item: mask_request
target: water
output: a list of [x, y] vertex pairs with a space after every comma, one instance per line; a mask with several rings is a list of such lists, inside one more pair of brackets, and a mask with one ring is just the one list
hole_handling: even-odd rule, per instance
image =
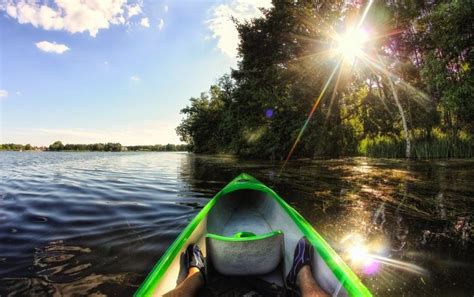
[[[377, 296], [474, 296], [474, 252], [472, 238], [472, 215], [474, 208], [474, 160], [415, 162], [359, 159], [290, 162], [282, 175], [277, 176], [280, 163], [243, 161], [228, 157], [198, 156], [185, 153], [60, 153], [0, 152], [0, 296], [40, 296], [61, 295], [130, 296], [178, 234], [215, 193], [240, 172], [250, 173], [273, 188], [302, 214], [341, 254]], [[400, 262], [382, 264], [372, 271], [366, 271], [359, 263], [348, 258], [349, 242], [358, 237], [370, 246], [376, 245], [380, 248], [377, 253], [386, 263], [388, 259]]]

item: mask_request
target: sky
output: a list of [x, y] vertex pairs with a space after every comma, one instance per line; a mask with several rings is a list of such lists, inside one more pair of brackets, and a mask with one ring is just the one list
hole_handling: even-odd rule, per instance
[[0, 0], [0, 143], [14, 143], [38, 145], [48, 145], [57, 140], [67, 143], [119, 142], [124, 145], [180, 143], [175, 129], [182, 117], [179, 111], [188, 104], [190, 98], [204, 92], [232, 67], [236, 67], [237, 59], [238, 34], [230, 17], [243, 21], [262, 15], [258, 7], [271, 6], [269, 0], [174, 1], [168, 0], [53, 0], [45, 1], [23, 0]]

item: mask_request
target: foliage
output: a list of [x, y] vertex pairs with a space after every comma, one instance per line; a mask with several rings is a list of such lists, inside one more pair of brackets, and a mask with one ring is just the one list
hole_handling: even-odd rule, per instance
[[126, 147], [127, 151], [157, 151], [155, 152], [164, 151], [186, 151], [188, 148], [188, 146], [184, 144], [176, 145], [177, 144], [172, 144], [162, 145], [159, 144], [155, 145], [142, 145], [128, 146]]
[[64, 146], [62, 142], [60, 141], [55, 141], [54, 143], [50, 145], [48, 150], [51, 151], [60, 151], [64, 149]]
[[211, 87], [209, 94], [202, 93], [199, 98], [191, 98], [191, 106], [186, 107], [180, 112], [187, 116], [177, 128], [177, 133], [181, 136], [181, 140], [188, 143], [190, 148], [197, 152], [203, 152], [216, 153], [221, 152], [221, 149], [225, 148], [227, 144], [224, 129], [231, 129], [233, 123], [226, 120], [224, 112], [226, 109], [225, 105], [230, 103], [226, 98], [224, 81], [228, 77], [224, 77], [219, 86], [215, 86]]
[[[422, 139], [415, 139], [413, 154], [413, 158], [418, 159], [452, 158], [470, 158], [474, 157], [474, 141], [470, 138], [462, 136], [463, 132], [459, 135], [454, 137], [440, 134], [435, 134], [430, 140]], [[364, 156], [382, 158], [400, 158], [404, 156], [404, 142], [402, 138], [396, 137], [380, 136], [380, 135], [373, 138], [368, 137], [362, 140], [359, 145], [359, 153]]]
[[29, 144], [25, 145], [19, 144], [10, 143], [6, 144], [0, 144], [0, 150], [17, 151], [21, 151], [34, 150], [38, 148], [36, 147], [34, 147]]
[[[103, 143], [89, 144], [67, 144], [63, 146], [60, 149], [55, 149], [55, 144], [54, 142], [51, 146], [50, 144], [49, 150], [64, 151], [98, 151], [115, 152], [122, 151], [122, 145], [119, 143], [107, 143], [101, 144]], [[58, 145], [56, 147], [60, 147], [62, 146]], [[53, 145], [53, 149], [52, 148]]]
[[[294, 153], [295, 157], [331, 157], [360, 154], [378, 157], [403, 157], [405, 144], [410, 138], [413, 142], [412, 158], [462, 157], [472, 156], [472, 142], [459, 137], [461, 131], [470, 137], [474, 132], [474, 111], [473, 40], [472, 21], [474, 2], [467, 0], [448, 1], [374, 1], [366, 22], [379, 31], [371, 49], [376, 55], [386, 71], [377, 71], [358, 60], [351, 69], [342, 70], [337, 74], [339, 83], [332, 82], [310, 121]], [[335, 60], [323, 55], [333, 43], [328, 33], [334, 29], [341, 31], [357, 17], [368, 2], [361, 6], [358, 1], [315, 1], [303, 0], [293, 1], [275, 0], [271, 9], [263, 10], [263, 17], [236, 25], [241, 40], [238, 50], [240, 59], [237, 67], [198, 98], [191, 98], [190, 105], [182, 110], [184, 117], [176, 131], [192, 151], [200, 153], [233, 153], [240, 156], [279, 159], [286, 157], [308, 117], [310, 111], [335, 65]], [[408, 132], [403, 140], [402, 111]], [[433, 135], [440, 130], [448, 136]]]
[[362, 155], [371, 157], [386, 158], [399, 158], [404, 156], [404, 144], [402, 139], [379, 135], [373, 138], [367, 137], [362, 140], [359, 144], [359, 151]]
[[[169, 144], [163, 145], [159, 144], [155, 145], [145, 145], [123, 146], [119, 143], [106, 143], [84, 144], [68, 144], [64, 145], [61, 141], [56, 141], [48, 147], [47, 150], [52, 151], [104, 151], [109, 152], [132, 151], [154, 151], [158, 152], [163, 151], [184, 151], [188, 150], [188, 145], [184, 144]], [[37, 150], [45, 150], [46, 148], [42, 147], [31, 146], [30, 144], [23, 145], [10, 143], [10, 144], [0, 144], [0, 150], [18, 151]]]
[[421, 68], [422, 76], [430, 92], [440, 103], [442, 116], [449, 129], [458, 129], [464, 126], [474, 133], [474, 102], [473, 98], [474, 90], [474, 77], [472, 69], [474, 57], [474, 40], [472, 22], [472, 17], [474, 13], [474, 2], [467, 0], [455, 0], [440, 3], [425, 17], [420, 21], [420, 25], [431, 29], [421, 36], [426, 51], [425, 62]]

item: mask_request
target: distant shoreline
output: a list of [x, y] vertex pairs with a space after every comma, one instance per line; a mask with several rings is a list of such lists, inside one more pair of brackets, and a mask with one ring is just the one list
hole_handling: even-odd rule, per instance
[[134, 145], [124, 146], [119, 143], [105, 143], [83, 144], [64, 144], [60, 141], [57, 141], [48, 146], [36, 146], [10, 143], [6, 144], [0, 144], [0, 151], [34, 151], [38, 152], [51, 151], [76, 152], [139, 152], [147, 151], [152, 152], [167, 152], [188, 151], [188, 145], [182, 144], [169, 144], [161, 145], [163, 144], [149, 145]]
[[[37, 149], [25, 150], [5, 149], [0, 149], [0, 152], [190, 152], [187, 150], [162, 150], [158, 151], [150, 150], [131, 150], [111, 151], [107, 151], [87, 150], [60, 150], [54, 151], [46, 149]], [[214, 155], [218, 155], [220, 154], [216, 154]]]

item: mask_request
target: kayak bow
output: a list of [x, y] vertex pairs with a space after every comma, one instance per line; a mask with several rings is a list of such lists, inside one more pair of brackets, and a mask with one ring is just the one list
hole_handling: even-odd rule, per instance
[[[313, 227], [295, 210], [290, 206], [271, 189], [250, 175], [243, 173], [238, 176], [212, 198], [183, 231], [168, 249], [151, 271], [134, 296], [161, 296], [174, 288], [182, 277], [183, 269], [180, 257], [190, 243], [197, 243], [203, 252], [205, 257], [212, 262], [214, 267], [229, 267], [225, 272], [243, 275], [253, 267], [245, 267], [246, 261], [232, 259], [228, 251], [236, 244], [243, 246], [252, 246], [247, 249], [257, 257], [264, 257], [268, 259], [257, 259], [259, 274], [272, 275], [272, 282], [276, 281], [278, 285], [284, 286], [284, 278], [292, 265], [294, 248], [301, 237], [305, 235], [314, 248], [313, 275], [321, 287], [332, 296], [373, 296], [356, 275]], [[277, 246], [277, 241], [281, 239], [282, 249], [268, 249]], [[221, 253], [219, 249], [226, 249], [227, 253]], [[267, 252], [265, 254], [259, 253], [259, 249]], [[249, 258], [247, 262], [257, 260]], [[242, 246], [235, 250], [242, 251]], [[275, 267], [282, 260], [282, 265]]]

